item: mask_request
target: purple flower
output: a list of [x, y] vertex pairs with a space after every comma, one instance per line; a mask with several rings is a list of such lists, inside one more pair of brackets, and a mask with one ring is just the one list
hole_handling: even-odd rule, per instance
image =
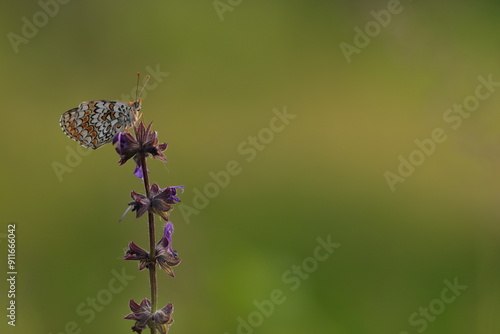
[[[172, 223], [168, 222], [164, 229], [164, 235], [162, 238], [157, 244], [155, 248], [155, 258], [154, 263], [158, 264], [170, 277], [175, 277], [172, 267], [177, 266], [181, 261], [176, 251], [172, 249], [172, 234], [174, 229]], [[143, 249], [132, 242], [129, 242], [129, 247], [124, 256], [124, 260], [135, 260], [139, 261], [139, 271], [149, 267], [154, 264], [151, 260], [149, 252]]]
[[123, 132], [118, 133], [113, 139], [113, 144], [117, 143], [116, 151], [120, 156], [119, 164], [122, 165], [132, 158], [133, 158], [136, 163], [136, 168], [133, 174], [142, 179], [144, 171], [142, 171], [141, 162], [142, 158], [145, 158], [151, 156], [165, 162], [168, 161], [163, 153], [167, 149], [168, 143], [158, 144], [157, 132], [151, 130], [151, 122], [146, 128], [143, 122], [141, 122], [134, 126], [135, 138], [131, 133]]
[[164, 235], [162, 239], [161, 239], [156, 246], [156, 262], [170, 277], [175, 277], [172, 267], [177, 266], [181, 262], [176, 251], [172, 249], [172, 234], [174, 229], [172, 223], [168, 222], [164, 229]]
[[172, 240], [172, 235], [174, 231], [173, 223], [169, 222], [165, 225], [164, 230], [164, 238], [167, 239], [171, 246]]
[[136, 322], [132, 328], [132, 331], [141, 334], [143, 330], [149, 326], [154, 327], [162, 334], [167, 334], [170, 326], [173, 322], [172, 314], [173, 312], [173, 304], [169, 303], [164, 307], [153, 314], [151, 302], [146, 298], [141, 301], [140, 305], [131, 299], [129, 305], [132, 312], [123, 319], [135, 320]]
[[122, 159], [119, 161], [120, 165], [124, 164], [128, 160], [133, 157], [139, 148], [139, 144], [132, 135], [131, 133], [127, 132], [120, 132], [114, 136], [112, 144], [118, 143], [115, 149]]
[[180, 202], [180, 199], [176, 196], [178, 188], [183, 190], [184, 186], [174, 186], [160, 189], [157, 184], [153, 184], [150, 191], [151, 201], [151, 211], [157, 214], [162, 217], [165, 221], [169, 221], [169, 216], [168, 212], [173, 210], [173, 206], [176, 202]]
[[[136, 211], [136, 218], [140, 217], [147, 211], [157, 214], [167, 222], [169, 219], [169, 211], [173, 210], [173, 205], [181, 201], [177, 196], [177, 189], [181, 189], [183, 191], [184, 186], [174, 186], [161, 189], [157, 184], [153, 184], [150, 188], [150, 198], [144, 195], [132, 191], [131, 194], [133, 201], [128, 204], [132, 207], [132, 211]], [[124, 215], [129, 211], [127, 210]]]
[[[136, 167], [133, 173], [136, 177], [142, 179], [144, 176], [143, 169], [142, 171], [142, 166], [139, 165], [141, 164], [136, 164]], [[149, 168], [147, 172], [149, 173]]]

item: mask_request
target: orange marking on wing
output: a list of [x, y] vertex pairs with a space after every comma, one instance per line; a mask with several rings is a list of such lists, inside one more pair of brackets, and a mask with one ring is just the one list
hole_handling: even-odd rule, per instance
[[78, 133], [79, 134], [77, 130], [74, 125], [75, 124], [71, 124], [69, 128], [68, 129], [68, 133], [73, 137], [78, 137]]

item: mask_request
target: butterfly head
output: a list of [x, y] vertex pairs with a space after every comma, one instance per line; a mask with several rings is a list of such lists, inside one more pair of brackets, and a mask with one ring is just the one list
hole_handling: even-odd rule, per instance
[[138, 75], [137, 85], [136, 96], [136, 100], [134, 101], [129, 103], [129, 104], [132, 108], [133, 115], [134, 119], [134, 123], [138, 121], [141, 118], [142, 114], [138, 112], [141, 110], [142, 100], [140, 97], [146, 86], [150, 78], [150, 75], [148, 75], [144, 84], [142, 88], [139, 93], [139, 86], [140, 74], [138, 71], [137, 75]]
[[131, 107], [134, 120], [134, 124], [135, 123], [141, 118], [142, 114], [143, 113], [139, 113], [140, 109], [141, 111], [142, 99], [140, 99], [140, 98], [135, 101], [129, 102], [129, 106]]

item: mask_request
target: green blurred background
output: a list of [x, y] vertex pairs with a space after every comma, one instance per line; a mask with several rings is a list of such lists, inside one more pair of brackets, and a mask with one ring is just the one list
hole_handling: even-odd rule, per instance
[[[34, 36], [13, 48], [8, 33], [22, 35], [23, 17], [30, 21], [42, 10], [38, 2], [5, 2], [1, 12], [4, 35], [1, 52], [2, 132], [2, 193], [1, 268], [6, 278], [6, 224], [17, 223], [17, 327], [6, 326], [7, 289], [1, 283], [2, 333], [128, 333], [134, 322], [120, 319], [129, 313], [128, 300], [148, 297], [148, 274], [137, 270], [136, 263], [120, 260], [129, 240], [147, 247], [146, 220], [129, 214], [121, 223], [117, 222], [130, 200], [130, 190], [143, 192], [141, 181], [132, 176], [133, 162], [121, 167], [111, 144], [90, 153], [66, 137], [58, 126], [60, 114], [87, 99], [122, 99], [136, 89], [136, 73], [163, 72], [152, 77], [143, 99], [144, 120], [153, 122], [161, 140], [168, 142], [167, 163], [150, 161], [151, 179], [162, 186], [186, 184], [183, 203], [194, 208], [195, 189], [202, 191], [214, 173], [225, 169], [228, 162], [236, 159], [242, 170], [202, 209], [188, 217], [178, 207], [170, 216], [175, 225], [174, 247], [184, 261], [175, 270], [176, 278], [159, 275], [160, 304], [175, 303], [174, 322], [169, 333], [356, 333], [500, 333], [499, 205], [500, 91], [493, 91], [455, 131], [442, 119], [446, 111], [475, 93], [479, 75], [500, 82], [499, 6], [493, 1], [464, 2], [402, 1], [384, 28], [373, 23], [370, 41], [347, 61], [339, 46], [342, 42], [355, 45], [355, 26], [363, 30], [376, 13], [398, 4], [384, 1], [220, 1], [219, 14], [211, 1], [74, 1], [61, 5]], [[407, 159], [417, 147], [414, 140], [429, 138], [434, 128], [442, 128], [448, 138], [392, 193], [383, 174], [387, 171], [397, 173], [400, 155]], [[251, 136], [266, 135], [275, 108], [296, 116], [249, 161], [237, 149]], [[319, 238], [328, 238], [341, 245], [324, 262], [312, 260]], [[285, 301], [259, 317], [257, 306], [277, 289], [282, 291]], [[451, 303], [440, 302], [446, 281], [455, 282], [468, 287]], [[108, 293], [114, 270], [132, 277], [119, 293]], [[288, 271], [304, 264], [310, 267], [307, 280]], [[295, 277], [301, 285], [295, 290], [282, 277]], [[58, 177], [53, 166], [60, 164], [71, 169]], [[427, 319], [418, 311], [432, 307]], [[81, 152], [69, 162], [68, 152]], [[93, 312], [88, 302], [98, 300]], [[240, 327], [241, 319], [254, 325]]]

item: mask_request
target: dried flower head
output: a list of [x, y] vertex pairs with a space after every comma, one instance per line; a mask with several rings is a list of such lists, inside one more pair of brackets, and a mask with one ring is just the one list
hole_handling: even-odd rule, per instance
[[131, 328], [133, 332], [142, 333], [142, 330], [146, 329], [150, 322], [152, 321], [153, 315], [151, 311], [151, 302], [146, 298], [141, 301], [140, 305], [136, 303], [132, 298], [128, 304], [132, 312], [123, 318], [136, 321], [135, 325]]
[[132, 328], [132, 331], [141, 334], [143, 330], [148, 327], [155, 327], [162, 334], [167, 334], [170, 326], [173, 322], [172, 314], [173, 312], [173, 304], [169, 303], [164, 307], [153, 314], [151, 302], [146, 298], [141, 301], [140, 305], [131, 299], [129, 305], [132, 312], [123, 319], [135, 320], [136, 322]]
[[160, 334], [167, 334], [170, 326], [173, 322], [172, 314], [173, 312], [173, 304], [169, 302], [166, 306], [159, 310], [155, 312], [153, 316], [154, 320], [154, 323]]
[[129, 203], [129, 209], [127, 209], [122, 217], [132, 208], [132, 211], [136, 211], [136, 218], [140, 217], [147, 211], [157, 214], [167, 222], [169, 219], [169, 211], [173, 210], [173, 205], [181, 201], [177, 196], [177, 189], [181, 189], [183, 191], [184, 186], [173, 186], [161, 189], [157, 184], [153, 184], [150, 188], [150, 198], [144, 195], [132, 191], [131, 194], [133, 201]]
[[139, 262], [139, 270], [144, 270], [142, 269], [148, 268], [151, 263], [151, 260], [148, 252], [135, 244], [134, 242], [130, 242], [129, 244], [129, 248], [126, 252], [124, 258], [124, 260], [138, 260]]

